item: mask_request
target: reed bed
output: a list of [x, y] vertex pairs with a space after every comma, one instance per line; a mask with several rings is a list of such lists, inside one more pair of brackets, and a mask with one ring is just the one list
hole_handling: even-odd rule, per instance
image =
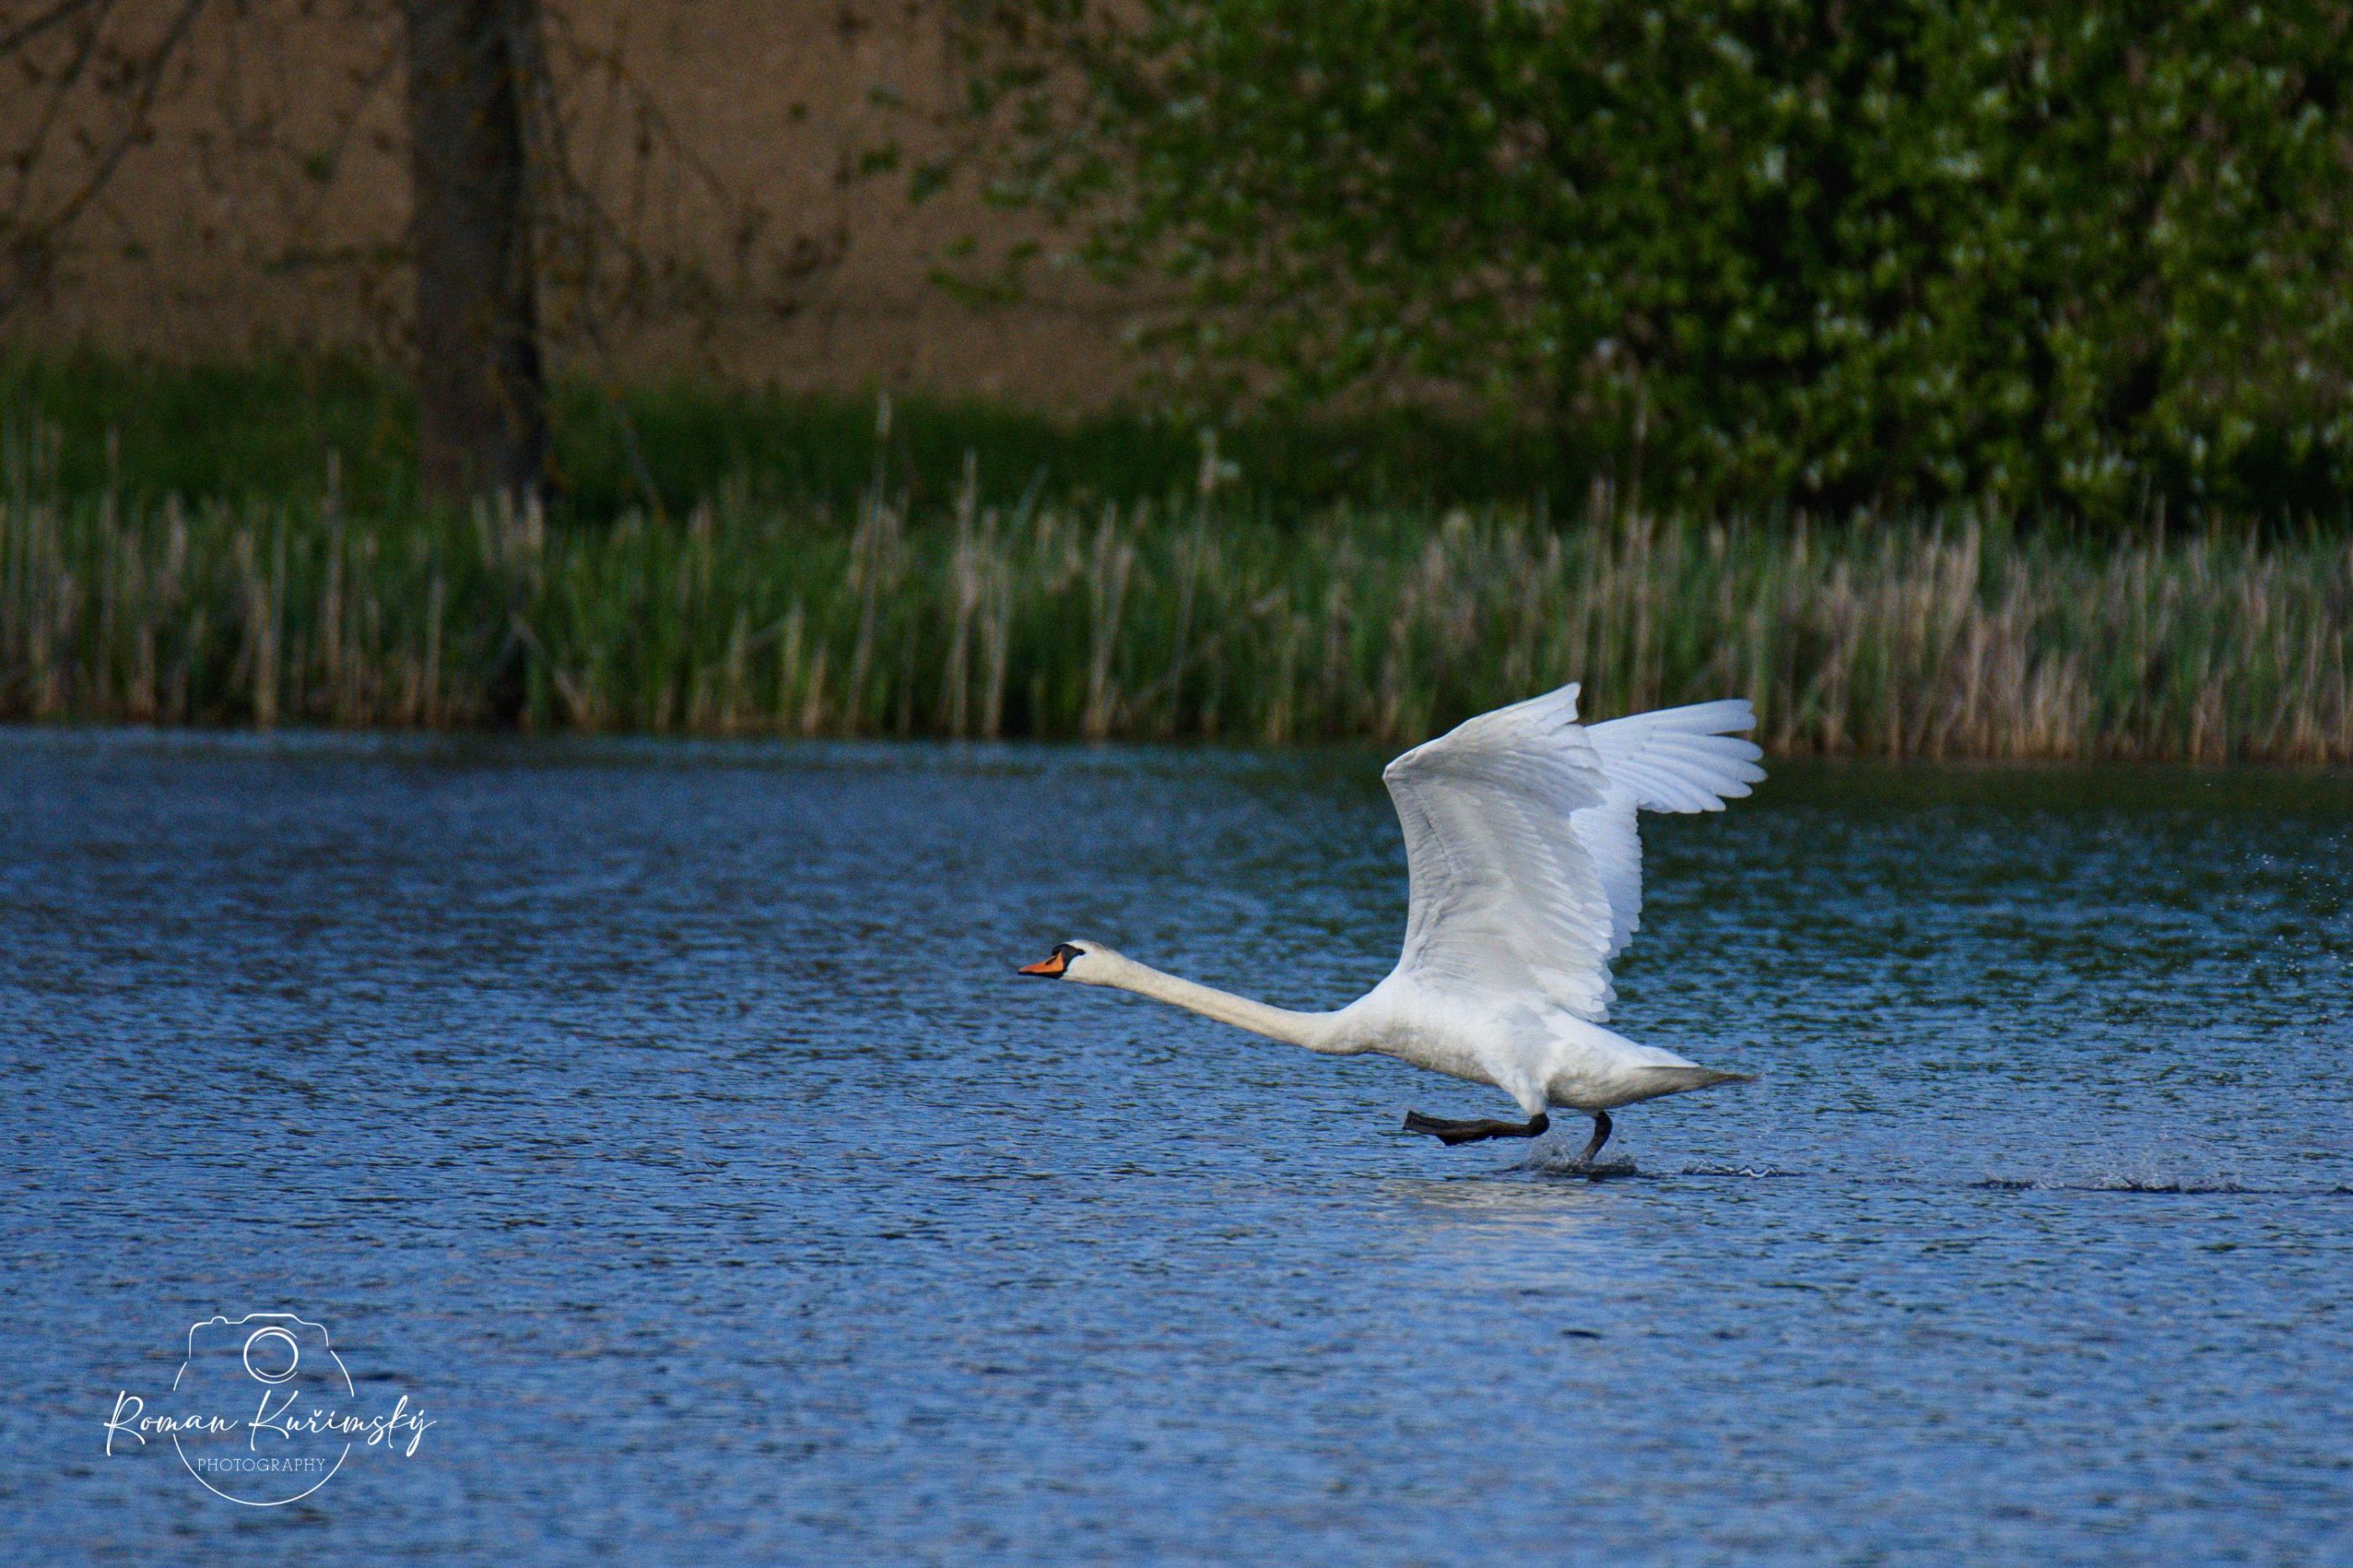
[[1481, 709], [1576, 678], [1595, 716], [1739, 692], [1756, 698], [1764, 742], [1776, 752], [1940, 757], [2353, 761], [2353, 541], [2334, 531], [2260, 539], [2210, 533], [2094, 544], [2010, 530], [1972, 516], [1837, 527], [1675, 521], [1600, 505], [1567, 522], [1513, 511], [1333, 510], [1288, 524], [1219, 517], [1206, 496], [1157, 505], [985, 504], [969, 480], [955, 503], [918, 516], [877, 492], [849, 516], [718, 495], [682, 520], [554, 528], [535, 511], [484, 507], [470, 517], [350, 517], [332, 490], [312, 506], [160, 502], [45, 493], [18, 472], [0, 500], [0, 719], [221, 725], [467, 726], [738, 735], [1417, 740]]

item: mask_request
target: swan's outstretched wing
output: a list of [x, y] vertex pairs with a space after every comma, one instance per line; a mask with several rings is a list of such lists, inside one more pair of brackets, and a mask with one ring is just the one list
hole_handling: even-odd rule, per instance
[[1583, 1018], [1602, 1019], [1610, 996], [1607, 963], [1614, 921], [1598, 869], [1571, 825], [1576, 813], [1604, 805], [1609, 785], [1598, 754], [1576, 720], [1577, 685], [1480, 716], [1392, 761], [1383, 773], [1404, 829], [1410, 880], [1408, 930], [1399, 967], [1422, 984], [1484, 997], [1520, 995], [1545, 999]]
[[1483, 996], [1529, 995], [1595, 1022], [1604, 1021], [1613, 994], [1607, 965], [1635, 929], [1640, 905], [1640, 850], [1634, 825], [1636, 809], [1715, 809], [1763, 774], [1754, 767], [1757, 748], [1720, 733], [1752, 722], [1746, 702], [1710, 703], [1584, 728], [1576, 723], [1577, 685], [1481, 716], [1393, 761], [1383, 773], [1406, 837], [1411, 886], [1408, 931], [1399, 967], [1422, 984]]
[[1591, 726], [1584, 731], [1611, 784], [1602, 805], [1578, 811], [1572, 826], [1598, 868], [1611, 908], [1613, 929], [1608, 957], [1612, 959], [1628, 945], [1638, 928], [1641, 898], [1640, 842], [1636, 809], [1683, 813], [1722, 810], [1725, 800], [1746, 797], [1767, 774], [1757, 764], [1761, 748], [1732, 732], [1754, 728], [1754, 711], [1746, 700], [1725, 700], [1639, 714]]

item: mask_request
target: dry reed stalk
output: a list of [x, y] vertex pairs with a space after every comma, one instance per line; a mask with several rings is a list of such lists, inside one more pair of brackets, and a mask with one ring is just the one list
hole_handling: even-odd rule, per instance
[[[1579, 678], [1597, 714], [1743, 690], [1757, 698], [1774, 750], [1899, 755], [2353, 762], [2353, 541], [2315, 534], [2260, 539], [2195, 533], [2094, 545], [2010, 533], [1975, 513], [1894, 525], [1768, 527], [1597, 511], [1561, 530], [1511, 514], [1336, 512], [1286, 527], [1219, 517], [1208, 508], [987, 508], [971, 466], [945, 516], [917, 520], [877, 493], [845, 535], [819, 517], [760, 510], [733, 491], [663, 527], [634, 515], [606, 528], [552, 529], [536, 508], [489, 506], [459, 520], [353, 518], [332, 491], [314, 513], [0, 495], [0, 717], [221, 723], [451, 724], [486, 721], [502, 659], [524, 661], [523, 723], [567, 728], [976, 735], [1347, 737], [1409, 742], [1497, 700]], [[12, 473], [37, 471], [44, 458], [11, 447]]]

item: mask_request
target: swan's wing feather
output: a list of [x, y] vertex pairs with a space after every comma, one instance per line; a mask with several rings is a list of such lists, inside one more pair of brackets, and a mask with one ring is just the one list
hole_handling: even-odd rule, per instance
[[1607, 966], [1616, 921], [1601, 874], [1573, 825], [1577, 814], [1605, 805], [1609, 785], [1595, 749], [1576, 721], [1577, 686], [1480, 716], [1394, 760], [1383, 773], [1405, 833], [1411, 888], [1406, 943], [1399, 966], [1423, 984], [1482, 996], [1533, 994], [1588, 1020], [1602, 1021], [1612, 995]]
[[1603, 803], [1578, 811], [1573, 825], [1599, 871], [1611, 908], [1612, 931], [1607, 957], [1613, 960], [1630, 942], [1640, 923], [1641, 881], [1637, 809], [1686, 813], [1721, 810], [1726, 800], [1746, 797], [1767, 774], [1757, 764], [1761, 748], [1730, 732], [1754, 728], [1754, 710], [1746, 700], [1724, 700], [1627, 717], [1588, 727], [1583, 731], [1609, 782]]
[[1612, 784], [1600, 804], [1577, 812], [1570, 825], [1596, 867], [1609, 908], [1611, 929], [1604, 960], [1612, 961], [1629, 945], [1638, 927], [1641, 899], [1641, 848], [1637, 824], [1637, 800], [1629, 791]]
[[1735, 699], [1641, 713], [1591, 726], [1584, 731], [1611, 782], [1632, 795], [1641, 807], [1655, 811], [1691, 812], [1721, 810], [1725, 800], [1746, 797], [1767, 774], [1757, 763], [1763, 754], [1759, 746], [1732, 732], [1754, 728], [1754, 711], [1748, 700]]

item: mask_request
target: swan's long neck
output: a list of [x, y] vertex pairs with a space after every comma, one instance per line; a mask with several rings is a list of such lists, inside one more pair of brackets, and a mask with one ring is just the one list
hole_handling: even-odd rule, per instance
[[1355, 1048], [1338, 1041], [1335, 1013], [1301, 1012], [1278, 1007], [1175, 976], [1120, 955], [1111, 971], [1096, 983], [1134, 992], [1271, 1038], [1318, 1051], [1344, 1054]]

